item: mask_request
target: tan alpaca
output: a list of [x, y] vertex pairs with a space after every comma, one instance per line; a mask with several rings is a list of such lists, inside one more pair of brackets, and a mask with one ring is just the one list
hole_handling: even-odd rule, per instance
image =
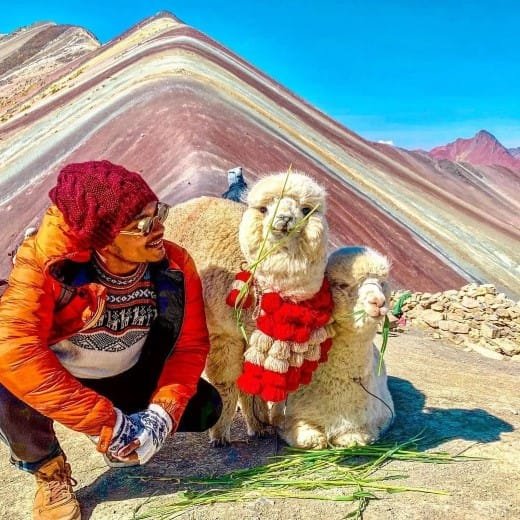
[[[257, 418], [265, 419], [267, 415], [264, 402], [261, 410], [253, 411], [253, 398], [238, 391], [235, 383], [242, 370], [244, 358], [245, 342], [239, 330], [231, 308], [225, 302], [236, 273], [256, 260], [266, 237], [265, 251], [272, 251], [255, 272], [256, 292], [272, 291], [298, 302], [312, 297], [321, 287], [326, 263], [327, 225], [325, 218], [325, 192], [315, 182], [304, 174], [292, 173], [288, 177], [283, 197], [280, 198], [287, 174], [283, 173], [265, 177], [252, 187], [247, 198], [247, 206], [219, 198], [201, 197], [172, 208], [166, 224], [165, 237], [185, 247], [193, 257], [202, 280], [211, 347], [204, 375], [217, 387], [223, 398], [224, 406], [220, 421], [210, 430], [210, 438], [214, 446], [230, 442], [230, 425], [235, 413], [238, 399], [246, 421], [249, 436], [262, 433], [264, 428]], [[249, 336], [255, 327], [249, 311], [244, 313], [246, 331]], [[309, 212], [313, 212], [307, 221], [302, 220]]]
[[[333, 345], [327, 362], [320, 365], [310, 384], [289, 395], [284, 415], [284, 403], [276, 403], [271, 410], [272, 420], [283, 439], [292, 446], [307, 448], [322, 448], [328, 445], [345, 446], [356, 444], [364, 445], [376, 440], [384, 429], [390, 425], [393, 418], [393, 402], [387, 386], [387, 377], [384, 369], [377, 375], [379, 352], [373, 344], [377, 326], [386, 312], [385, 302], [388, 296], [386, 280], [388, 276], [389, 264], [387, 259], [369, 248], [346, 247], [335, 252], [330, 256], [326, 271], [332, 290], [334, 301]], [[360, 314], [361, 309], [366, 312], [366, 316]]]

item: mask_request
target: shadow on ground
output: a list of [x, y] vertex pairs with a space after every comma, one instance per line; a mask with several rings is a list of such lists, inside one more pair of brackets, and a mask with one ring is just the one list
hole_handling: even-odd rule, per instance
[[[82, 507], [82, 519], [90, 519], [95, 506], [106, 501], [121, 501], [130, 498], [153, 498], [164, 495], [170, 495], [186, 488], [177, 479], [191, 477], [205, 477], [224, 474], [237, 469], [248, 468], [264, 464], [284, 446], [280, 440], [280, 446], [274, 436], [268, 438], [234, 442], [232, 446], [221, 448], [210, 448], [206, 433], [178, 433], [167, 443], [161, 452], [146, 466], [121, 469], [110, 469], [89, 485], [79, 490], [77, 494]], [[435, 448], [448, 439], [460, 439], [482, 443], [499, 440], [501, 433], [514, 431], [511, 425], [481, 409], [458, 409], [424, 408], [425, 396], [407, 380], [389, 376], [389, 384], [395, 404], [396, 420], [384, 441], [404, 442], [419, 434], [421, 438], [417, 446], [421, 450]], [[236, 417], [233, 429], [233, 439], [246, 439], [241, 417]]]
[[461, 439], [478, 443], [485, 443], [499, 440], [502, 433], [514, 431], [512, 425], [482, 409], [441, 408], [425, 407], [425, 396], [407, 380], [389, 376], [389, 386], [394, 402], [396, 414], [395, 422], [386, 439], [398, 441], [405, 441], [417, 435], [421, 437], [418, 447], [422, 450], [434, 448], [449, 439]]

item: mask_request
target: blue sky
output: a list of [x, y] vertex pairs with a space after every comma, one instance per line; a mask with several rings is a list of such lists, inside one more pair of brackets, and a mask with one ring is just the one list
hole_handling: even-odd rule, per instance
[[506, 147], [520, 146], [520, 37], [520, 0], [386, 0], [277, 0], [208, 1], [203, 0], [123, 2], [119, 0], [61, 1], [24, 1], [19, 4], [10, 1], [1, 7], [0, 33], [7, 33], [20, 26], [43, 20], [84, 26], [105, 43], [139, 21], [162, 10], [169, 10], [185, 22], [214, 38], [335, 119], [368, 139], [389, 141], [407, 148], [429, 148], [462, 137], [469, 137], [481, 129], [490, 130]]

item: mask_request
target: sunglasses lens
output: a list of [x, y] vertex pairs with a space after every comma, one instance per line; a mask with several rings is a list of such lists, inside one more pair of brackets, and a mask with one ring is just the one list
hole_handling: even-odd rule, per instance
[[160, 222], [162, 223], [166, 220], [169, 210], [170, 206], [164, 203], [158, 203], [157, 210], [157, 216]]
[[143, 233], [145, 236], [149, 234], [151, 231], [153, 227], [154, 222], [154, 218], [152, 217], [148, 217], [143, 228]]
[[146, 217], [140, 220], [137, 225], [138, 230], [138, 234], [146, 236], [151, 232], [157, 219], [160, 223], [164, 223], [167, 217], [170, 207], [170, 206], [164, 203], [158, 202], [156, 208], [155, 215], [152, 217]]
[[138, 222], [137, 226], [140, 234], [145, 236], [149, 234], [153, 225], [153, 217], [145, 217]]

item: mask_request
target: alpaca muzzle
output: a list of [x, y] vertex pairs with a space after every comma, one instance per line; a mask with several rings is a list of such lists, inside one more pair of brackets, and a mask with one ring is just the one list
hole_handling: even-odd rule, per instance
[[287, 215], [278, 215], [275, 219], [272, 225], [273, 231], [281, 233], [287, 233], [291, 231], [294, 227], [295, 221], [294, 217]]

